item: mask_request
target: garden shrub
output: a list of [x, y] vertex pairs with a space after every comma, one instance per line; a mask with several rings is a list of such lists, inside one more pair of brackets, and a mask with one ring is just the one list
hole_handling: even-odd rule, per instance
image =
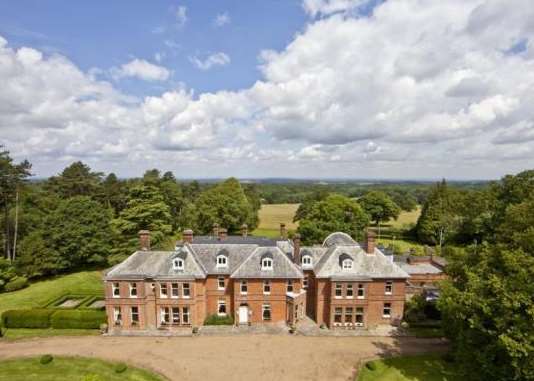
[[106, 322], [106, 314], [104, 311], [88, 310], [70, 310], [55, 310], [50, 319], [51, 328], [62, 329], [99, 329], [100, 325]]
[[376, 363], [373, 361], [371, 361], [366, 363], [366, 368], [371, 371], [377, 370], [376, 369]]
[[4, 287], [5, 291], [10, 292], [18, 290], [24, 288], [28, 286], [28, 279], [25, 277], [20, 276], [22, 277], [16, 277], [9, 281]]
[[45, 354], [40, 357], [40, 363], [44, 365], [49, 363], [52, 362], [53, 358], [53, 356], [49, 354]]
[[204, 322], [204, 325], [233, 325], [234, 321], [233, 322], [233, 317], [229, 315], [225, 316], [219, 316], [216, 314], [212, 314], [207, 317]]
[[22, 309], [20, 310], [11, 310], [5, 311], [2, 315], [2, 323], [4, 327], [9, 328], [50, 328], [50, 318], [54, 311], [55, 310], [43, 309]]
[[126, 371], [127, 369], [127, 365], [123, 363], [119, 363], [115, 365], [115, 369], [114, 369], [116, 373], [122, 373]]

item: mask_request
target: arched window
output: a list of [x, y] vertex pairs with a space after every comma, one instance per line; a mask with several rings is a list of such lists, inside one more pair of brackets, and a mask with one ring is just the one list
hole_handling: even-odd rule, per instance
[[217, 256], [217, 267], [227, 267], [227, 257], [225, 255], [221, 254]]
[[173, 269], [178, 270], [183, 270], [184, 268], [184, 260], [180, 258], [175, 258], [173, 261]]
[[263, 258], [261, 262], [261, 266], [262, 270], [272, 270], [273, 266], [273, 262], [272, 258], [266, 257], [268, 258]]
[[352, 259], [347, 259], [349, 258], [345, 259], [344, 259], [342, 263], [342, 269], [345, 270], [351, 270], [353, 266], [353, 262]]
[[312, 266], [312, 259], [310, 255], [304, 255], [301, 261], [303, 266]]

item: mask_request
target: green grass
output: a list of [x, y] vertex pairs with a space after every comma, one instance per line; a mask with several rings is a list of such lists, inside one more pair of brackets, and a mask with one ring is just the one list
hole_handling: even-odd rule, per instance
[[41, 307], [52, 299], [57, 298], [65, 294], [92, 294], [104, 296], [102, 276], [101, 271], [85, 271], [67, 275], [59, 276], [33, 283], [28, 287], [24, 289], [12, 292], [0, 294], [0, 315], [4, 310], [26, 308]]
[[376, 241], [386, 247], [387, 247], [391, 244], [398, 246], [403, 253], [410, 250], [412, 248], [419, 249], [420, 251], [423, 250], [423, 245], [417, 242], [399, 239], [391, 240], [393, 239], [387, 239], [381, 238]]
[[438, 355], [426, 355], [424, 356], [402, 357], [372, 361], [376, 364], [376, 370], [370, 370], [364, 365], [359, 373], [357, 381], [454, 381], [462, 379], [454, 370], [453, 365], [446, 362]]
[[396, 229], [402, 229], [407, 227], [412, 224], [416, 224], [419, 217], [421, 213], [421, 208], [419, 205], [415, 210], [410, 212], [402, 211], [399, 216], [396, 220], [392, 219], [388, 222], [383, 224], [383, 228], [390, 227]]
[[286, 230], [295, 230], [299, 224], [293, 223], [293, 218], [300, 204], [263, 204], [259, 212], [260, 223], [258, 227], [252, 234], [259, 236], [264, 236], [272, 238], [278, 238], [280, 230], [280, 223], [286, 223]]
[[3, 339], [14, 340], [32, 337], [40, 337], [63, 336], [75, 336], [96, 335], [100, 335], [100, 330], [92, 329], [39, 329], [13, 328], [8, 329], [2, 329]]
[[71, 381], [97, 380], [106, 381], [162, 381], [164, 378], [148, 371], [137, 368], [128, 367], [126, 371], [122, 373], [116, 373], [115, 370], [116, 363], [102, 361], [102, 360], [77, 357], [55, 357], [51, 363], [44, 365], [39, 363], [39, 357], [0, 361], [0, 381], [54, 381], [58, 380]]

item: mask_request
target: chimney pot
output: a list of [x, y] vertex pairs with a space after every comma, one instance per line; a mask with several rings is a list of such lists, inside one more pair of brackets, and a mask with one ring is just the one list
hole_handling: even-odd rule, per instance
[[193, 230], [189, 229], [185, 229], [183, 232], [183, 242], [191, 244], [193, 241]]
[[227, 229], [225, 228], [220, 228], [218, 234], [218, 238], [219, 240], [223, 240], [227, 238]]
[[138, 234], [139, 236], [139, 241], [140, 249], [144, 251], [146, 251], [150, 250], [150, 234], [149, 230], [140, 230]]
[[285, 223], [280, 223], [280, 238], [284, 240], [287, 239], [287, 232]]
[[375, 250], [375, 238], [376, 236], [374, 232], [370, 230], [367, 230], [366, 235], [366, 252], [369, 254], [374, 254]]
[[299, 233], [296, 233], [293, 238], [293, 259], [295, 264], [300, 265], [300, 243], [301, 237]]
[[247, 237], [248, 233], [248, 226], [247, 224], [243, 224], [241, 227], [241, 233], [243, 237]]

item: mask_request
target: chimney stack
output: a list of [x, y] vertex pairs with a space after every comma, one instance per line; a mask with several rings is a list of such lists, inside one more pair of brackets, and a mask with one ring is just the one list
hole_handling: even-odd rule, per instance
[[140, 230], [138, 234], [139, 235], [139, 239], [140, 249], [144, 251], [146, 251], [150, 250], [150, 234], [149, 230]]
[[219, 233], [219, 227], [218, 223], [214, 223], [213, 226], [213, 235], [214, 237], [218, 237]]
[[248, 226], [247, 224], [243, 224], [241, 227], [241, 233], [243, 237], [247, 237], [248, 233]]
[[300, 265], [300, 241], [301, 237], [299, 233], [296, 233], [293, 238], [293, 259], [295, 264]]
[[374, 232], [368, 229], [366, 233], [366, 252], [369, 254], [374, 254], [375, 250], [375, 236], [376, 236]]
[[287, 234], [286, 227], [285, 223], [280, 223], [280, 237], [282, 240], [286, 240], [287, 238]]
[[227, 238], [227, 229], [225, 228], [220, 228], [218, 231], [218, 238], [219, 240], [223, 240]]
[[193, 241], [193, 230], [189, 229], [187, 229], [183, 231], [183, 242], [191, 244]]

